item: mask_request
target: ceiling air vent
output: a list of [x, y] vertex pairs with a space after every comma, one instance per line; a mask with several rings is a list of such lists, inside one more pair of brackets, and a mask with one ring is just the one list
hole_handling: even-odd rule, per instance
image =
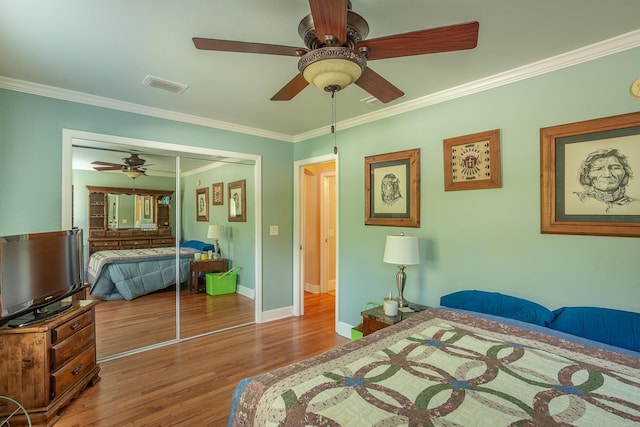
[[381, 103], [381, 101], [375, 97], [374, 96], [370, 96], [368, 97], [360, 100], [360, 101], [370, 106], [374, 106], [382, 104]]
[[147, 75], [142, 82], [142, 84], [152, 87], [160, 89], [179, 94], [184, 92], [188, 87], [187, 85], [171, 81], [164, 79], [151, 75]]

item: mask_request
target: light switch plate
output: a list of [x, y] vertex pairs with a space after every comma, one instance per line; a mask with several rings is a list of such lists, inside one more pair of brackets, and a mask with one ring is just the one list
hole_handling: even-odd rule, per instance
[[271, 225], [270, 228], [270, 235], [273, 236], [278, 235], [279, 233], [279, 227], [276, 225]]

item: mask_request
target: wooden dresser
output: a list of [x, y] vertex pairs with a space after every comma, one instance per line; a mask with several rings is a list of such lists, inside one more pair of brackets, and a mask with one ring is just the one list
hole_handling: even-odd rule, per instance
[[147, 230], [137, 229], [118, 229], [120, 230], [96, 231], [91, 229], [89, 240], [89, 254], [103, 250], [140, 249], [164, 247], [171, 247], [175, 246], [176, 238], [170, 235], [170, 229]]
[[[114, 187], [107, 187], [87, 186], [88, 194], [88, 232], [89, 254], [102, 250], [143, 249], [175, 246], [176, 240], [172, 235], [170, 198], [174, 192], [171, 190], [137, 189]], [[120, 214], [120, 210], [110, 206], [115, 197], [134, 197], [127, 202], [122, 202], [123, 211], [128, 210], [123, 206], [127, 206], [131, 209], [127, 214], [129, 220], [144, 220], [156, 227], [146, 228], [136, 227], [134, 221], [130, 221], [123, 227], [119, 222], [113, 223], [108, 219], [114, 217], [116, 210]]]
[[[82, 392], [89, 384], [93, 385], [99, 381], [99, 367], [96, 362], [95, 329], [95, 306], [98, 301], [75, 301], [72, 309], [47, 321], [22, 328], [0, 328], [0, 395], [8, 396], [17, 401], [26, 409], [34, 426], [50, 426], [58, 420], [60, 411]], [[7, 411], [6, 403], [0, 402], [0, 419], [3, 419]], [[20, 417], [13, 417], [10, 425], [20, 425]]]

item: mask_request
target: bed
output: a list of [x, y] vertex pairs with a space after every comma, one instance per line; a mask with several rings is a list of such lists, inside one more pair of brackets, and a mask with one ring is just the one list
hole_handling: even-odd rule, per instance
[[[439, 307], [424, 311], [392, 326], [318, 356], [240, 382], [234, 392], [228, 426], [294, 426], [305, 425], [328, 426], [539, 426], [562, 425], [597, 426], [627, 426], [640, 424], [640, 353], [635, 350], [613, 346], [550, 328], [558, 314], [549, 311], [550, 315], [533, 323], [519, 319], [449, 307]], [[571, 323], [574, 319], [565, 318], [560, 323]]]
[[[176, 270], [176, 249], [172, 247], [159, 248], [99, 251], [91, 254], [87, 267], [87, 278], [90, 284], [90, 294], [102, 300], [116, 300], [121, 299], [132, 300], [143, 295], [163, 289], [175, 284]], [[193, 248], [185, 247], [180, 249], [179, 276], [181, 284], [189, 278], [189, 261], [198, 250]]]

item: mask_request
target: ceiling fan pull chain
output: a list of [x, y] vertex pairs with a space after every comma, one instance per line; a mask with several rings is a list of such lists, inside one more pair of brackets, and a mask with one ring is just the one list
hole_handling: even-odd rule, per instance
[[336, 91], [335, 89], [331, 91], [332, 107], [332, 118], [331, 133], [333, 134], [334, 144], [333, 150], [334, 154], [334, 156], [338, 152], [336, 140], [337, 139], [336, 132], [336, 101], [335, 97]]

